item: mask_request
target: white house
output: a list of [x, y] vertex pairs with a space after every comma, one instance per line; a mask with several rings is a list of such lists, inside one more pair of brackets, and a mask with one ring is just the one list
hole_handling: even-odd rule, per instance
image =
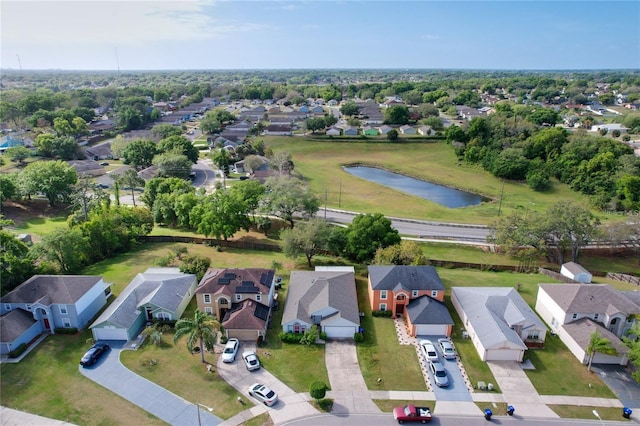
[[429, 126], [420, 126], [417, 131], [420, 135], [427, 136], [431, 136], [435, 135], [436, 132]]
[[411, 126], [407, 125], [404, 125], [399, 128], [400, 132], [404, 135], [415, 135], [416, 133], [416, 129]]
[[597, 363], [626, 365], [628, 358], [628, 349], [620, 339], [633, 325], [633, 315], [640, 314], [640, 293], [619, 291], [608, 285], [588, 284], [540, 284], [538, 291], [536, 303], [536, 311], [567, 346], [580, 362], [588, 364], [588, 355], [586, 351], [592, 333], [596, 331], [603, 337], [609, 339], [618, 353], [617, 355], [607, 355], [597, 352], [592, 362]]
[[326, 131], [326, 135], [331, 136], [340, 136], [341, 132], [340, 133], [340, 129], [337, 128], [332, 126]]
[[562, 265], [560, 273], [564, 276], [576, 281], [583, 283], [591, 283], [592, 278], [592, 274], [588, 272], [585, 268], [578, 264], [574, 262], [567, 262]]
[[501, 360], [523, 361], [524, 353], [529, 347], [541, 347], [545, 341], [547, 328], [544, 324], [514, 288], [508, 287], [453, 287], [451, 293], [451, 300], [475, 347], [482, 361]]
[[613, 132], [611, 131], [617, 130], [621, 132], [619, 133], [626, 133], [628, 130], [624, 125], [616, 123], [612, 123], [610, 124], [602, 124], [594, 125], [591, 127], [591, 131], [599, 132], [600, 130], [605, 129], [606, 129], [608, 133]]

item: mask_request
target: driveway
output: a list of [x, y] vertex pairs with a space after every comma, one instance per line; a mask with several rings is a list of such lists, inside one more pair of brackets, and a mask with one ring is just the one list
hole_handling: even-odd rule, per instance
[[79, 371], [83, 375], [171, 425], [180, 425], [191, 426], [198, 423], [198, 410], [200, 413], [201, 425], [219, 425], [223, 420], [203, 409], [199, 410], [195, 404], [184, 399], [159, 386], [127, 369], [120, 361], [120, 355], [123, 346], [123, 342], [108, 342], [112, 348], [95, 364], [87, 368], [79, 367]]
[[591, 368], [615, 394], [625, 407], [634, 408], [634, 411], [640, 411], [640, 385], [633, 379], [628, 371], [623, 366], [617, 365], [595, 364]]
[[325, 362], [328, 373], [331, 388], [330, 395], [334, 400], [332, 411], [333, 414], [363, 413], [380, 413], [381, 411], [368, 396], [368, 390], [361, 373], [358, 361], [355, 343], [351, 340], [345, 340], [343, 341], [327, 341], [325, 349]]
[[[252, 411], [254, 415], [267, 411], [275, 424], [281, 424], [300, 417], [305, 417], [320, 414], [309, 402], [308, 394], [298, 394], [263, 368], [250, 372], [246, 368], [241, 356], [243, 351], [251, 350], [256, 351], [259, 357], [266, 356], [263, 351], [257, 351], [254, 343], [242, 341], [236, 359], [233, 363], [223, 363], [220, 358], [217, 366], [219, 375], [228, 383], [257, 404]], [[273, 389], [278, 395], [279, 400], [273, 407], [266, 407], [248, 395], [248, 388], [255, 383], [261, 383]]]
[[[416, 348], [421, 369], [426, 380], [431, 380], [428, 389], [433, 391], [437, 401], [463, 401], [472, 402], [472, 397], [468, 387], [467, 381], [463, 375], [461, 366], [458, 359], [454, 359], [448, 360], [444, 358], [437, 343], [438, 339], [447, 336], [420, 336], [416, 337]], [[447, 371], [449, 382], [448, 387], [439, 387], [435, 385], [435, 381], [431, 373], [428, 368], [428, 364], [423, 355], [419, 345], [420, 340], [430, 340], [436, 348], [441, 363]]]

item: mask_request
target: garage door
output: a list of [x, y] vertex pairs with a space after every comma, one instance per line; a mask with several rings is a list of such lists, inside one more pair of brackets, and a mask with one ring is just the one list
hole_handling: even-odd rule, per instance
[[111, 328], [96, 328], [92, 329], [94, 340], [121, 340], [126, 341], [128, 340], [127, 331], [126, 329], [113, 327]]
[[425, 336], [446, 336], [447, 331], [449, 326], [445, 325], [421, 324], [420, 324], [416, 324], [416, 335]]
[[510, 350], [506, 349], [504, 350], [491, 350], [487, 351], [486, 357], [486, 361], [522, 361], [521, 357], [523, 352], [519, 350]]
[[350, 326], [346, 327], [334, 326], [325, 326], [324, 329], [325, 332], [329, 338], [353, 338], [355, 331], [354, 327]]

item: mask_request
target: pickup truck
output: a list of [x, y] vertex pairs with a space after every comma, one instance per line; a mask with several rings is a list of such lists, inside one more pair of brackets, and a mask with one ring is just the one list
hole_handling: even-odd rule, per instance
[[394, 417], [400, 425], [406, 422], [417, 422], [426, 423], [432, 421], [432, 415], [429, 407], [417, 407], [414, 405], [410, 404], [405, 406], [395, 407], [393, 411]]

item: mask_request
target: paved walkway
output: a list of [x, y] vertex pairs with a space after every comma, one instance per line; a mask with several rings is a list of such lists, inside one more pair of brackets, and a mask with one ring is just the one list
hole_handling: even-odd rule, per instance
[[48, 418], [1, 406], [0, 407], [0, 424], [3, 426], [75, 426], [71, 423]]
[[79, 367], [79, 371], [83, 375], [171, 425], [182, 426], [191, 426], [198, 423], [198, 415], [199, 413], [202, 425], [219, 425], [223, 420], [209, 413], [206, 409], [198, 409], [197, 405], [182, 398], [127, 369], [120, 361], [120, 354], [122, 350], [122, 344], [117, 342], [110, 342], [111, 350], [94, 365], [88, 368]]
[[328, 393], [328, 397], [334, 399], [332, 413], [336, 414], [361, 413], [381, 413], [381, 410], [373, 402], [368, 394], [368, 390], [365, 382], [362, 376], [357, 356], [355, 341], [327, 341], [325, 349], [325, 362], [329, 377], [331, 391]]

